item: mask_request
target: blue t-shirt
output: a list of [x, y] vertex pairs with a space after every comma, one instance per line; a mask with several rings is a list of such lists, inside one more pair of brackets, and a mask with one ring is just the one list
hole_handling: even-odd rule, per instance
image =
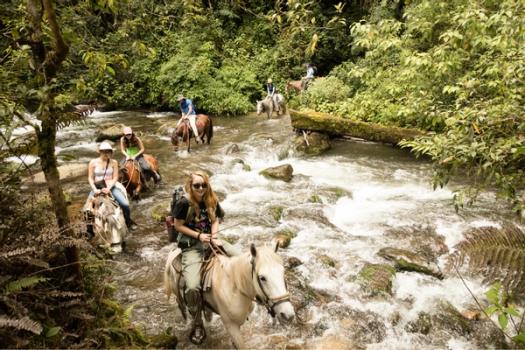
[[188, 114], [189, 108], [191, 105], [192, 107], [192, 112], [189, 114], [194, 115], [196, 114], [195, 108], [193, 104], [191, 99], [186, 99], [182, 101], [180, 105], [182, 110], [184, 114]]

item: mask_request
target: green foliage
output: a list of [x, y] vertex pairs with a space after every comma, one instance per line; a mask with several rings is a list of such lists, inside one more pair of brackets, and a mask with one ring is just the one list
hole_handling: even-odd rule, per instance
[[[525, 345], [525, 332], [520, 328], [524, 319], [525, 313], [520, 314], [515, 303], [512, 302], [512, 298], [508, 291], [503, 288], [501, 282], [495, 282], [485, 294], [489, 303], [489, 305], [484, 311], [489, 317], [495, 314], [498, 318], [498, 324], [502, 331], [506, 331], [510, 321], [513, 327], [514, 335], [510, 338], [518, 344]], [[518, 321], [517, 323], [513, 317], [517, 317]]]
[[348, 98], [351, 94], [351, 89], [338, 78], [333, 76], [315, 79], [310, 85], [304, 95], [304, 104], [310, 108], [319, 107], [326, 110], [330, 109], [329, 105], [341, 100]]
[[471, 2], [466, 0], [444, 1], [418, 0], [406, 4], [403, 22], [399, 20], [386, 1], [372, 9], [373, 15], [369, 21], [352, 24], [353, 52], [363, 58], [352, 59], [333, 69], [330, 75], [337, 78], [350, 88], [349, 97], [340, 96], [333, 102], [327, 103], [322, 100], [308, 100], [308, 107], [353, 119], [389, 125], [414, 127], [432, 132], [426, 136], [399, 144], [412, 149], [418, 155], [429, 155], [434, 161], [434, 186], [444, 186], [455, 176], [460, 175], [471, 180], [472, 185], [459, 188], [454, 198], [457, 208], [472, 203], [481, 189], [496, 187], [499, 194], [513, 203], [515, 210], [523, 209], [523, 200], [518, 196], [524, 185], [525, 140], [523, 136], [525, 83], [524, 51], [525, 35], [523, 24], [524, 3], [517, 0]]

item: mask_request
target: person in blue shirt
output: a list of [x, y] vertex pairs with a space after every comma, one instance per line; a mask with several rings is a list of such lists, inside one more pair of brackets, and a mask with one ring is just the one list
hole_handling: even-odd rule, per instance
[[181, 114], [182, 115], [176, 126], [177, 128], [183, 120], [188, 119], [190, 123], [192, 129], [197, 143], [202, 143], [202, 140], [199, 135], [196, 125], [196, 111], [191, 99], [187, 99], [182, 94], [178, 96], [177, 100], [180, 106]]

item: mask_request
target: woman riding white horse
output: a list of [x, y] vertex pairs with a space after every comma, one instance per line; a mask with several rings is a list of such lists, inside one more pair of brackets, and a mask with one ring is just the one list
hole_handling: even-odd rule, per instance
[[[216, 255], [215, 260], [208, 272], [203, 278], [204, 282], [204, 290], [203, 294], [206, 307], [219, 314], [224, 325], [231, 336], [235, 347], [239, 349], [245, 348], [240, 328], [254, 308], [254, 300], [264, 306], [272, 317], [276, 317], [283, 324], [289, 323], [294, 319], [295, 313], [289, 297], [284, 278], [284, 269], [282, 260], [276, 253], [278, 245], [275, 246], [275, 250], [268, 247], [255, 248], [252, 244], [250, 252], [238, 256], [230, 257], [222, 255]], [[166, 264], [164, 276], [164, 285], [168, 297], [174, 292], [177, 297], [177, 301], [184, 317], [185, 311], [179, 291], [180, 276], [182, 268], [178, 259], [181, 250], [177, 249], [169, 254]]]
[[172, 215], [175, 220], [175, 230], [180, 233], [177, 239], [178, 245], [182, 250], [183, 275], [185, 282], [185, 299], [189, 310], [194, 319], [192, 330], [190, 334], [190, 340], [197, 344], [201, 344], [206, 335], [202, 323], [201, 313], [202, 309], [201, 286], [201, 268], [205, 255], [208, 251], [211, 243], [222, 248], [229, 256], [241, 254], [238, 250], [227, 242], [218, 239], [217, 233], [219, 229], [219, 218], [223, 217], [224, 213], [210, 184], [208, 176], [205, 172], [196, 171], [187, 178], [185, 189], [187, 196], [183, 196], [173, 207]]

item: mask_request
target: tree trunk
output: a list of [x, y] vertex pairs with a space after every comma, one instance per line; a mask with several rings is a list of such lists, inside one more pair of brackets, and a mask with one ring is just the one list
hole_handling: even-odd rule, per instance
[[[64, 235], [74, 235], [71, 227], [64, 195], [60, 181], [55, 153], [57, 118], [53, 113], [54, 99], [55, 95], [48, 85], [56, 75], [69, 50], [68, 46], [63, 39], [53, 6], [52, 0], [27, 0], [28, 26], [30, 30], [34, 64], [33, 71], [36, 78], [37, 88], [46, 88], [41, 96], [36, 116], [42, 122], [40, 129], [36, 128], [38, 152], [41, 162], [42, 170], [45, 176], [53, 207], [59, 228]], [[81, 273], [79, 262], [79, 252], [77, 247], [68, 247], [65, 252], [68, 264], [73, 275], [80, 281]], [[46, 48], [46, 44], [49, 40], [45, 38], [42, 29], [44, 18], [50, 30], [52, 44]]]
[[296, 129], [303, 130], [315, 131], [335, 136], [347, 136], [359, 138], [371, 141], [386, 143], [396, 145], [403, 139], [410, 140], [418, 136], [424, 135], [424, 132], [416, 129], [411, 129], [392, 126], [385, 126], [377, 124], [363, 122], [332, 116], [328, 114], [316, 112], [297, 111], [291, 110], [290, 113], [292, 126]]

